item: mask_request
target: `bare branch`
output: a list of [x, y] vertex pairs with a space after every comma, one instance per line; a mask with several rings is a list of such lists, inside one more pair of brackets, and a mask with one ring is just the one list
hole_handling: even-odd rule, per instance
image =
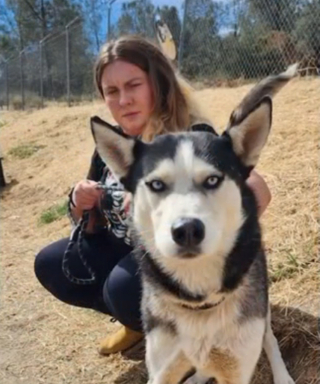
[[29, 5], [28, 6], [37, 18], [41, 21], [42, 21], [42, 18], [36, 10], [28, 0], [23, 0], [25, 4]]

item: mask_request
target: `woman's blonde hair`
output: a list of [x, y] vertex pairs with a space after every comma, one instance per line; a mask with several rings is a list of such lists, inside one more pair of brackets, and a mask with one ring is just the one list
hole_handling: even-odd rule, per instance
[[155, 135], [171, 132], [175, 132], [188, 129], [195, 120], [201, 119], [195, 100], [193, 98], [193, 90], [186, 81], [176, 74], [170, 62], [156, 45], [139, 36], [126, 36], [105, 44], [102, 48], [95, 65], [95, 84], [101, 96], [104, 97], [101, 81], [103, 72], [107, 65], [117, 60], [122, 60], [135, 65], [148, 74], [154, 95], [155, 104], [150, 122], [142, 134], [142, 138], [146, 141], [152, 140]]

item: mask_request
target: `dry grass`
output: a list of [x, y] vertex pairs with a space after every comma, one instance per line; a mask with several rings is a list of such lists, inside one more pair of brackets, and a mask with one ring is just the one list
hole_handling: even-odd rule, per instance
[[68, 199], [65, 199], [62, 203], [53, 205], [41, 213], [39, 220], [39, 224], [48, 224], [52, 223], [52, 222], [60, 219], [67, 215], [68, 211]]
[[25, 159], [31, 156], [39, 150], [44, 148], [44, 146], [39, 145], [35, 145], [32, 143], [25, 143], [14, 147], [9, 150], [8, 154], [19, 159]]
[[[33, 273], [34, 255], [46, 244], [69, 234], [70, 228], [66, 217], [43, 226], [38, 225], [39, 218], [45, 209], [64, 200], [71, 185], [85, 176], [93, 147], [88, 124], [88, 117], [98, 113], [102, 118], [111, 119], [102, 104], [97, 103], [70, 108], [58, 106], [31, 112], [2, 112], [5, 125], [1, 127], [0, 139], [4, 160], [4, 170], [9, 184], [1, 193], [1, 282], [0, 383], [56, 384], [69, 383], [141, 384], [146, 382], [142, 350], [100, 358], [96, 349], [98, 341], [119, 326], [110, 323], [104, 315], [66, 305], [51, 297], [37, 282]], [[317, 322], [319, 295], [317, 252], [318, 214], [317, 208], [318, 194], [317, 153], [320, 101], [319, 80], [294, 80], [275, 99], [273, 128], [269, 143], [257, 169], [265, 176], [273, 195], [273, 200], [262, 219], [271, 276], [271, 300], [274, 306], [273, 322], [284, 356], [297, 384], [318, 384], [319, 344]], [[228, 89], [221, 88], [198, 91], [199, 100], [208, 110], [215, 123], [221, 127], [225, 124], [232, 109], [251, 86], [246, 85], [238, 88]], [[27, 142], [44, 147], [23, 160], [9, 155], [10, 150]], [[270, 370], [263, 357], [254, 380], [254, 384], [271, 384]]]

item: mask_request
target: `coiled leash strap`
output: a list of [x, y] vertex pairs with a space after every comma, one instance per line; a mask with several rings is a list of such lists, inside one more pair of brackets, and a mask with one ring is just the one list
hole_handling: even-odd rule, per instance
[[[72, 233], [67, 247], [64, 253], [62, 261], [62, 269], [65, 276], [73, 283], [80, 285], [86, 285], [95, 283], [96, 279], [96, 275], [95, 273], [88, 263], [84, 255], [83, 250], [83, 246], [82, 242], [84, 235], [86, 229], [89, 221], [89, 211], [84, 211], [83, 215], [76, 227]], [[69, 265], [69, 259], [73, 247], [77, 242], [78, 248], [78, 254], [81, 261], [83, 265], [87, 271], [90, 277], [88, 278], [80, 278], [76, 277], [70, 272]]]
[[[96, 274], [92, 268], [89, 264], [84, 255], [83, 248], [83, 240], [86, 228], [89, 222], [90, 215], [90, 211], [84, 211], [82, 217], [79, 221], [72, 233], [70, 237], [69, 242], [63, 256], [62, 263], [62, 270], [64, 274], [70, 282], [80, 285], [88, 285], [96, 283]], [[79, 245], [78, 246], [78, 254], [81, 261], [83, 265], [87, 271], [90, 277], [88, 278], [81, 278], [74, 276], [71, 272], [69, 268], [69, 259], [72, 249], [75, 244]], [[106, 187], [99, 182], [97, 188], [100, 189], [106, 190]], [[101, 206], [101, 200], [100, 203]]]

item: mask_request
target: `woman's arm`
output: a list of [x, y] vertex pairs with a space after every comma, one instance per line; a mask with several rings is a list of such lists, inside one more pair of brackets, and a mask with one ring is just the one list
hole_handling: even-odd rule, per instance
[[260, 217], [266, 209], [269, 204], [271, 200], [271, 193], [264, 179], [257, 172], [253, 170], [247, 180], [247, 185], [251, 188], [255, 195], [258, 207], [258, 216]]
[[89, 210], [90, 214], [89, 221], [86, 232], [94, 232], [94, 227], [97, 222], [101, 222], [101, 216], [97, 210], [98, 201], [103, 191], [96, 189], [97, 183], [101, 180], [105, 165], [99, 156], [96, 150], [95, 150], [91, 159], [90, 167], [86, 179], [76, 184], [69, 194], [69, 217], [73, 225], [76, 225], [79, 220], [82, 216], [84, 210]]
[[102, 222], [103, 217], [99, 212], [98, 205], [99, 207], [99, 201], [101, 197], [102, 190], [98, 188], [98, 183], [94, 181], [90, 180], [83, 180], [78, 182], [75, 187], [71, 192], [69, 196], [69, 216], [73, 224], [76, 225], [82, 216], [84, 211], [89, 211], [89, 220], [88, 224], [86, 228], [86, 232], [93, 233], [96, 225], [105, 225], [105, 221]]

